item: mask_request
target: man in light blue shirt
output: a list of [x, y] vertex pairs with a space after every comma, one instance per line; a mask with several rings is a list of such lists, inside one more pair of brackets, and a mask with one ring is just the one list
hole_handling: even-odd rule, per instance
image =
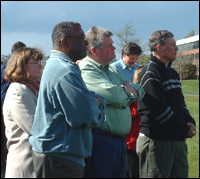
[[85, 35], [80, 24], [76, 22], [67, 21], [59, 23], [55, 26], [52, 35], [53, 48], [50, 56], [44, 69], [40, 85], [40, 89], [31, 133], [32, 135], [29, 140], [32, 146], [33, 152], [33, 160], [37, 179], [38, 178], [83, 178], [84, 176], [85, 158], [92, 156], [92, 127], [95, 126], [101, 122], [101, 114], [105, 107], [106, 102], [103, 97], [88, 90], [81, 76], [81, 72], [75, 62], [80, 59], [84, 58], [86, 56], [87, 40], [85, 40]]
[[[132, 82], [133, 82], [135, 70], [140, 66], [136, 63], [139, 56], [142, 52], [141, 47], [139, 46], [135, 43], [130, 42], [125, 45], [122, 50], [122, 58], [119, 60], [111, 64], [113, 66], [127, 79]], [[126, 178], [138, 178], [139, 174], [139, 158], [137, 155], [135, 150], [129, 148], [128, 150], [127, 148], [127, 154], [126, 173]], [[139, 128], [138, 123], [132, 122], [132, 124], [131, 131], [135, 131], [135, 128]], [[131, 141], [127, 140], [127, 144], [130, 144], [130, 142]], [[129, 135], [134, 133], [131, 132]], [[133, 121], [135, 120], [133, 119], [132, 119]], [[135, 134], [137, 133], [135, 132], [134, 132]]]
[[135, 71], [139, 66], [140, 65], [136, 63], [140, 54], [142, 53], [141, 47], [134, 43], [131, 42], [124, 46], [124, 48], [122, 50], [122, 58], [119, 60], [111, 64], [113, 66], [118, 69], [119, 72], [128, 80], [132, 82], [133, 80], [134, 75]]

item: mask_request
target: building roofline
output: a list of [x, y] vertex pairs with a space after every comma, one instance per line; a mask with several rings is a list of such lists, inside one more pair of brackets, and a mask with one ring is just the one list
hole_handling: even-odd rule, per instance
[[186, 44], [192, 42], [199, 41], [199, 35], [195, 35], [197, 36], [194, 36], [187, 38], [179, 40], [176, 41], [176, 45], [178, 45], [176, 46]]

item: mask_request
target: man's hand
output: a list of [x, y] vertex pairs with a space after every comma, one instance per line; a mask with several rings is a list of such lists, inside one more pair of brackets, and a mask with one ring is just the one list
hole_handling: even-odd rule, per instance
[[125, 92], [129, 92], [133, 94], [134, 95], [136, 99], [138, 99], [139, 95], [135, 88], [131, 86], [120, 85], [122, 86], [120, 86]]
[[125, 86], [130, 86], [132, 84], [131, 81], [124, 81], [123, 84]]
[[196, 135], [196, 129], [193, 123], [189, 122], [188, 121], [187, 125], [190, 126], [190, 130], [187, 132], [186, 137], [187, 138], [191, 138]]

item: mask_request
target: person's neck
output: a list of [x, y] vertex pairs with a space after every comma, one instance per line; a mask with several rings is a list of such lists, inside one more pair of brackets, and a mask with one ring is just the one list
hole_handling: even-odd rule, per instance
[[108, 65], [110, 64], [106, 62], [107, 63], [103, 63], [105, 62], [96, 56], [92, 55], [91, 56], [87, 56], [96, 62], [104, 66], [105, 67]]
[[168, 66], [169, 62], [169, 61], [159, 55], [155, 53], [152, 55], [154, 56], [164, 63], [166, 67]]
[[55, 48], [55, 47], [51, 50], [55, 50], [63, 53], [69, 57], [73, 62], [76, 62], [78, 60], [76, 59], [71, 55], [70, 55], [68, 51], [67, 51], [63, 48], [59, 47]]

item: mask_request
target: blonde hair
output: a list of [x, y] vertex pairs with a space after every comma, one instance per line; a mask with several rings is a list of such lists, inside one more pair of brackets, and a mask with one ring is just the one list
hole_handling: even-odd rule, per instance
[[5, 74], [4, 78], [6, 81], [13, 82], [21, 82], [21, 81], [29, 79], [30, 75], [27, 71], [27, 67], [26, 66], [29, 60], [32, 59], [38, 61], [43, 59], [43, 54], [39, 49], [33, 48], [29, 48], [23, 47], [25, 48], [20, 48], [13, 53], [10, 58], [6, 66], [5, 70]]
[[138, 83], [138, 81], [139, 75], [142, 70], [144, 66], [142, 65], [138, 67], [135, 71], [133, 81], [134, 83]]

